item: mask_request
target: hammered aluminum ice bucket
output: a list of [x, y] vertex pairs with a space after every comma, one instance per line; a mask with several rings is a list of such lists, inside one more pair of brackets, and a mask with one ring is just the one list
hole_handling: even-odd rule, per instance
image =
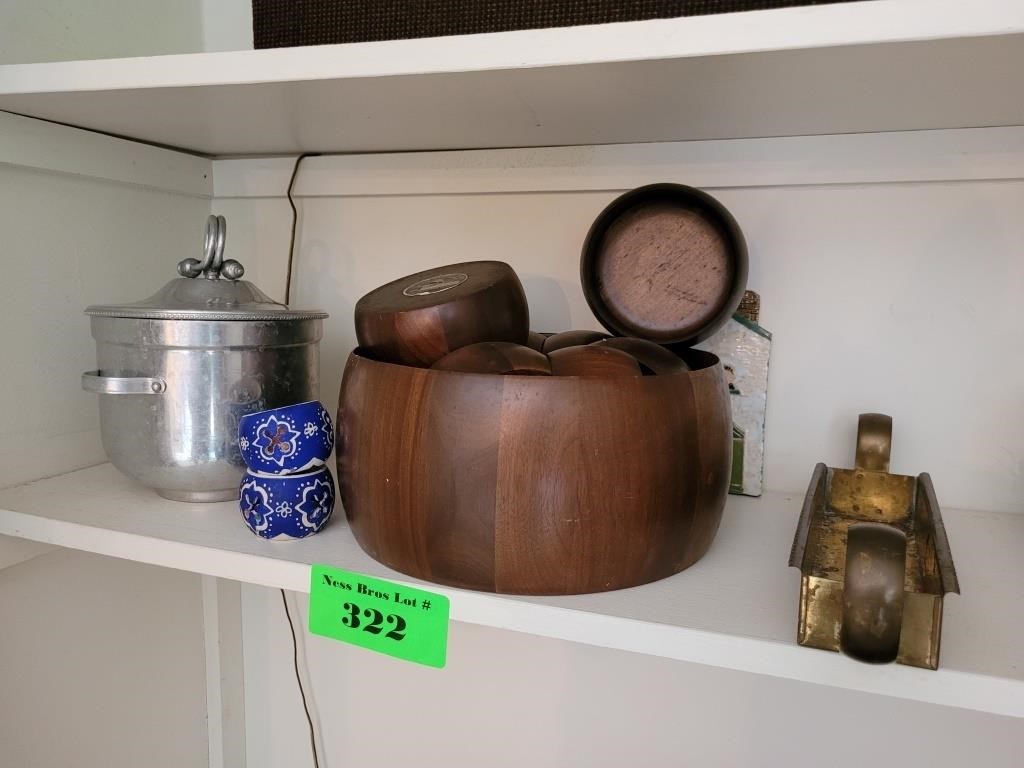
[[148, 300], [134, 304], [89, 307], [92, 333], [97, 345], [97, 370], [82, 374], [82, 388], [99, 394], [102, 442], [109, 459], [119, 470], [171, 500], [209, 502], [235, 499], [245, 467], [237, 445], [237, 420], [247, 413], [315, 399], [319, 396], [318, 375], [323, 312], [293, 310], [274, 302], [249, 282], [238, 280], [244, 270], [236, 261], [223, 260], [224, 218], [211, 216], [204, 261], [186, 260], [178, 265], [181, 275]]

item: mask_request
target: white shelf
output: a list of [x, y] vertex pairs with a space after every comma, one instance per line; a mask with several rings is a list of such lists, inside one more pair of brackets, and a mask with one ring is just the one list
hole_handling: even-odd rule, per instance
[[[944, 515], [964, 596], [947, 596], [940, 671], [934, 672], [896, 665], [866, 666], [836, 654], [799, 647], [795, 641], [799, 575], [785, 565], [801, 501], [799, 494], [770, 493], [759, 499], [731, 497], [716, 541], [704, 560], [675, 577], [631, 590], [571, 597], [521, 598], [426, 586], [451, 597], [452, 619], [566, 640], [849, 689], [1024, 718], [1024, 616], [1018, 607], [1024, 576], [1024, 515], [947, 511]], [[235, 503], [192, 505], [166, 501], [122, 476], [108, 464], [0, 491], [0, 534], [272, 587], [308, 592], [310, 563], [324, 563], [409, 584], [424, 585], [378, 564], [361, 551], [340, 514], [322, 534], [301, 542], [266, 542], [252, 535], [240, 520]]]
[[616, 24], [332, 46], [0, 66], [0, 109], [210, 155], [281, 154], [303, 151], [347, 152], [616, 143], [1014, 125], [1024, 123], [1024, 101], [1016, 97], [1024, 64], [1024, 4], [1016, 0], [869, 0], [862, 2]]

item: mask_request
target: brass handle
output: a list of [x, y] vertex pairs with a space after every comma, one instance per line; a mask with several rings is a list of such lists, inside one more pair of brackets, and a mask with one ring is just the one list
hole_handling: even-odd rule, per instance
[[877, 523], [853, 523], [848, 529], [840, 647], [842, 652], [856, 659], [871, 663], [887, 663], [895, 660], [898, 656], [903, 617], [907, 538], [905, 534], [893, 526]]
[[888, 472], [889, 468], [892, 430], [892, 418], [887, 415], [875, 413], [865, 413], [859, 415], [855, 467], [861, 469]]

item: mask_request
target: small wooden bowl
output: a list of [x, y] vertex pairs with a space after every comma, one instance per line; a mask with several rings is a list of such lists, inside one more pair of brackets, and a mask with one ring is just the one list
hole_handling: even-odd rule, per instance
[[581, 258], [581, 278], [586, 300], [601, 324], [618, 336], [631, 336], [665, 344], [692, 345], [712, 335], [736, 310], [745, 290], [747, 274], [747, 252], [742, 232], [728, 210], [712, 197], [699, 190], [676, 184], [655, 184], [632, 190], [616, 199], [595, 220], [585, 240]]
[[450, 353], [433, 364], [431, 369], [472, 373], [479, 373], [511, 375], [551, 375], [551, 364], [544, 354], [526, 346], [505, 342], [481, 342], [460, 349]]
[[608, 334], [602, 332], [589, 330], [571, 330], [549, 335], [544, 341], [542, 351], [547, 354], [560, 349], [568, 347], [586, 345], [600, 340], [609, 338]]
[[642, 377], [640, 365], [634, 357], [626, 352], [606, 346], [589, 345], [591, 346], [573, 346], [555, 350], [548, 355], [552, 376], [573, 376], [591, 378]]
[[689, 366], [676, 354], [662, 346], [646, 340], [628, 337], [617, 337], [595, 342], [593, 346], [614, 348], [629, 354], [639, 363], [642, 371], [645, 375], [662, 375], [689, 370]]
[[518, 277], [509, 265], [494, 260], [453, 264], [410, 275], [380, 287], [362, 297], [355, 306], [355, 330], [360, 346], [370, 355], [380, 360], [417, 366], [429, 366], [452, 351], [481, 341], [505, 341], [520, 344], [526, 343], [529, 330], [529, 316], [525, 294]]

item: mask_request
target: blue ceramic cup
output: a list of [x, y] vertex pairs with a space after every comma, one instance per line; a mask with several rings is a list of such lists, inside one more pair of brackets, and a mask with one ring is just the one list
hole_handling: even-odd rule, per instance
[[308, 471], [324, 465], [333, 448], [334, 432], [330, 415], [319, 401], [311, 401], [243, 415], [239, 420], [238, 435], [239, 448], [247, 466], [256, 472], [287, 474]]
[[326, 466], [314, 471], [302, 474], [277, 475], [247, 471], [241, 482], [239, 504], [243, 519], [256, 535], [272, 540], [288, 540], [304, 538], [320, 531], [329, 520], [335, 504], [335, 489], [332, 477]]

